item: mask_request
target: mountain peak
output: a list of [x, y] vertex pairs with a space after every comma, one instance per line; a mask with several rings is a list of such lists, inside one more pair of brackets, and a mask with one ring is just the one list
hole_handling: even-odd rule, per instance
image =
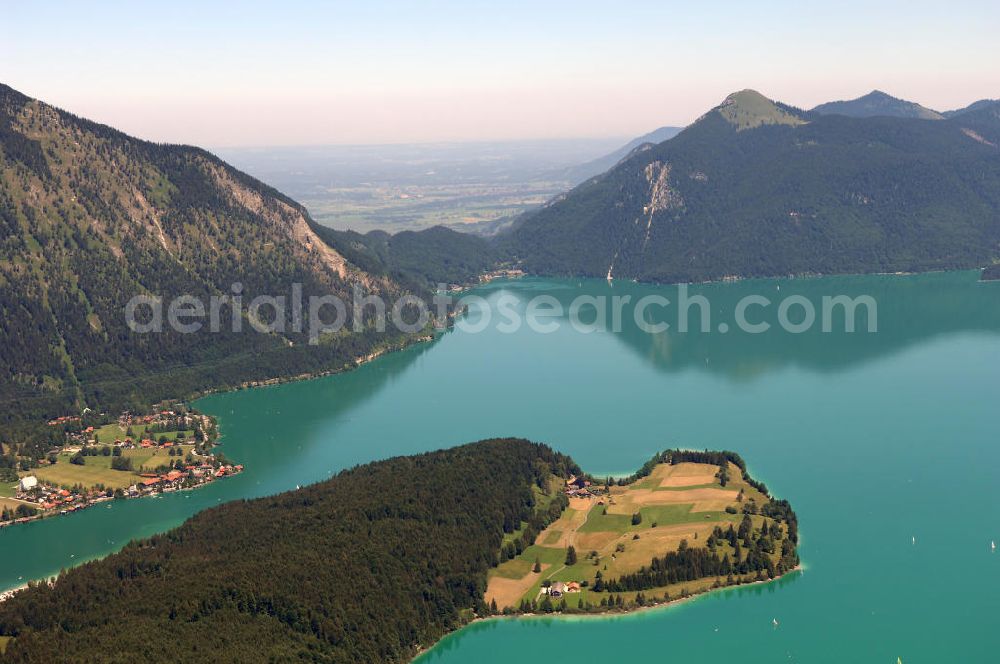
[[724, 100], [715, 110], [729, 123], [736, 126], [737, 130], [751, 129], [759, 126], [776, 124], [793, 125], [803, 124], [804, 120], [760, 93], [751, 89], [745, 89], [728, 95]]
[[752, 101], [761, 101], [770, 102], [771, 100], [761, 93], [753, 89], [747, 88], [729, 94], [723, 102], [723, 104], [728, 102], [735, 103], [746, 103]]
[[878, 116], [935, 120], [943, 119], [942, 114], [916, 103], [897, 98], [876, 88], [867, 94], [855, 99], [829, 102], [819, 105], [813, 109], [814, 113], [843, 115], [851, 117], [874, 117]]

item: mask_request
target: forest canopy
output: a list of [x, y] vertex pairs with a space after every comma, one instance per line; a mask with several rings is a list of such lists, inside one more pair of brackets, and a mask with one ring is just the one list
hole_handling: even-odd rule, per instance
[[503, 537], [534, 514], [537, 490], [551, 485], [551, 478], [581, 472], [570, 459], [545, 446], [518, 439], [495, 439], [416, 456], [389, 459], [347, 470], [325, 482], [272, 497], [234, 502], [200, 513], [168, 533], [128, 545], [122, 552], [65, 572], [54, 585], [36, 584], [0, 605], [0, 635], [16, 637], [8, 643], [5, 662], [58, 662], [206, 661], [222, 648], [232, 661], [298, 661], [358, 663], [404, 662], [476, 613], [484, 615], [483, 597], [488, 570], [498, 564]]

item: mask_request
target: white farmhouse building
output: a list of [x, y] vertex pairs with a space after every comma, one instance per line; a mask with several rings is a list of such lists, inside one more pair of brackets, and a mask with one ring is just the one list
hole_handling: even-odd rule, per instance
[[34, 476], [26, 476], [20, 479], [19, 486], [21, 491], [26, 491], [35, 488], [38, 484], [37, 478]]

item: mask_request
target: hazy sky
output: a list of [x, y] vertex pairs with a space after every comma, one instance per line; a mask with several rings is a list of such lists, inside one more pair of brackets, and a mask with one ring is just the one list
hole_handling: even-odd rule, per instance
[[811, 8], [801, 1], [713, 2], [513, 2], [386, 2], [378, 0], [351, 2], [220, 2], [176, 0], [158, 2], [45, 1], [0, 4], [0, 81], [33, 96], [147, 139], [215, 146], [391, 142], [589, 136], [632, 136], [660, 126], [687, 124], [734, 90], [750, 87], [795, 106], [810, 107], [825, 100], [854, 97], [876, 88], [940, 109], [959, 107], [983, 97], [1000, 97], [1000, 1], [823, 2]]

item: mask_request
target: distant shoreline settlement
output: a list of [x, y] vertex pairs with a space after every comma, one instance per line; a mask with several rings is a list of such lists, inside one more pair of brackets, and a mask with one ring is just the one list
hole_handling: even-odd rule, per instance
[[19, 455], [16, 447], [0, 445], [0, 527], [73, 512], [101, 503], [121, 498], [134, 498], [190, 489], [242, 472], [243, 465], [230, 463], [221, 452], [215, 452], [218, 435], [215, 419], [180, 404], [139, 415], [125, 411], [116, 417], [85, 411], [80, 416], [68, 415], [49, 420], [53, 445], [43, 457], [36, 458]]

